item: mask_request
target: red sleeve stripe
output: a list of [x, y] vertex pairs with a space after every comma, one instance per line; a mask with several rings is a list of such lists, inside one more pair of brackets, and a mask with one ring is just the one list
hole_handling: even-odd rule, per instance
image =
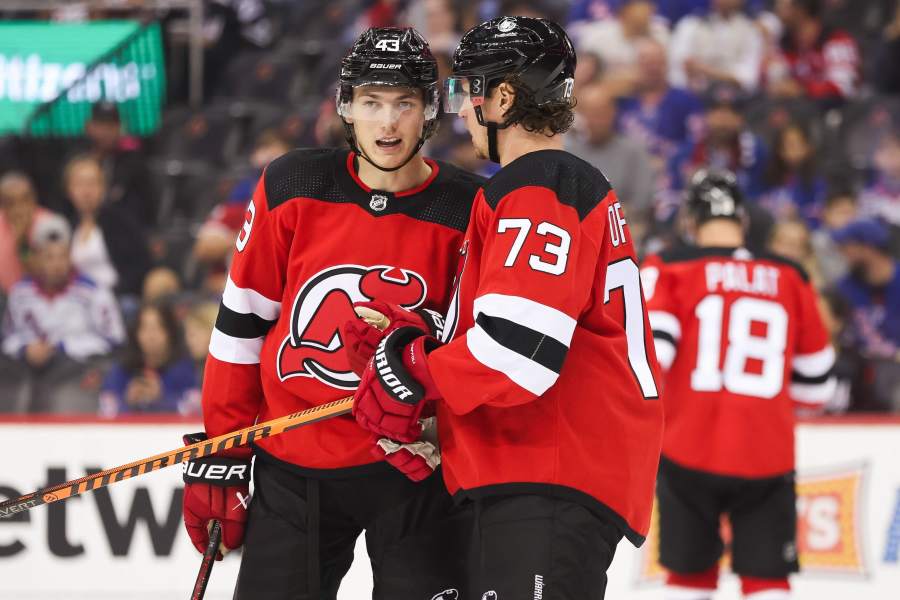
[[792, 364], [792, 370], [801, 376], [810, 378], [819, 377], [828, 373], [833, 366], [835, 361], [835, 353], [833, 349], [830, 345], [826, 345], [822, 350], [810, 354], [800, 355], [795, 355]]
[[231, 310], [237, 313], [248, 314], [254, 314], [267, 321], [277, 320], [281, 310], [281, 302], [269, 299], [253, 289], [240, 287], [229, 276], [226, 282], [222, 303]]

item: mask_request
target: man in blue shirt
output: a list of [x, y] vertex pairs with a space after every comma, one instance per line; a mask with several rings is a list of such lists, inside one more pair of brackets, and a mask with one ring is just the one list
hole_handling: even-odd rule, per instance
[[870, 219], [862, 219], [851, 223], [833, 233], [833, 238], [847, 261], [850, 273], [837, 283], [837, 289], [849, 305], [851, 326], [849, 343], [867, 363], [868, 375], [864, 378], [872, 384], [865, 402], [881, 408], [900, 410], [900, 390], [896, 384], [900, 381], [900, 263], [889, 251], [889, 230], [882, 222]]

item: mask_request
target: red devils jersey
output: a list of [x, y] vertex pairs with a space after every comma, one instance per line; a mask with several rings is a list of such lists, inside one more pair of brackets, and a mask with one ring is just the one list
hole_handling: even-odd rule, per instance
[[[269, 164], [255, 191], [239, 236], [210, 347], [202, 394], [206, 433], [213, 436], [351, 395], [358, 382], [343, 351], [340, 328], [346, 320], [355, 318], [351, 303], [379, 298], [409, 308], [420, 306], [443, 311], [449, 303], [452, 281], [472, 202], [481, 179], [443, 163], [428, 160], [433, 173], [419, 188], [396, 194], [368, 189], [355, 175], [352, 153], [336, 150], [296, 150]], [[275, 457], [305, 468], [328, 469], [351, 467], [373, 462], [368, 435], [347, 415], [264, 440], [258, 446]]]
[[489, 494], [534, 493], [569, 498], [609, 517], [635, 545], [641, 543], [647, 531], [662, 434], [662, 410], [657, 391], [657, 366], [630, 232], [615, 194], [599, 171], [570, 153], [554, 150], [528, 153], [501, 169], [477, 196], [466, 235], [460, 281], [447, 316], [445, 338], [453, 340], [428, 355], [429, 368], [446, 402], [438, 403], [438, 419], [445, 479], [451, 493], [472, 497]]
[[815, 293], [801, 268], [772, 255], [754, 256], [744, 249], [690, 248], [647, 258], [641, 270], [660, 365], [667, 370], [663, 386], [667, 420], [662, 454], [682, 466], [722, 475], [753, 478], [784, 474], [794, 469], [794, 401], [818, 407], [834, 392], [834, 380], [829, 375], [835, 357], [818, 309]]

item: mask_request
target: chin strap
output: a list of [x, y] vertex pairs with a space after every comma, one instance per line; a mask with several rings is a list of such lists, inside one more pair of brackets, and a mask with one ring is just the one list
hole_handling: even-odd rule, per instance
[[488, 148], [489, 159], [495, 163], [500, 163], [500, 159], [498, 147], [498, 130], [505, 129], [512, 124], [507, 122], [499, 123], [492, 121], [485, 121], [482, 114], [481, 106], [475, 106], [474, 108], [478, 122], [482, 126], [487, 128]]

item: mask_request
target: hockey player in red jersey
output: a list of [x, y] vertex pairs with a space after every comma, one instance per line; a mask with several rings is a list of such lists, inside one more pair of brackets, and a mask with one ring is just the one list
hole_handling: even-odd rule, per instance
[[[412, 322], [425, 323], [415, 309], [445, 310], [473, 198], [483, 180], [450, 165], [421, 157], [418, 150], [435, 129], [441, 106], [436, 62], [423, 39], [413, 29], [379, 28], [363, 33], [343, 62], [336, 102], [352, 149], [293, 150], [269, 164], [257, 185], [240, 233], [210, 346], [202, 394], [205, 434], [211, 437], [348, 396], [359, 382], [344, 349], [340, 326], [354, 316], [352, 302], [379, 300], [401, 305]], [[184, 518], [193, 543], [202, 552], [208, 540], [207, 527], [212, 518], [224, 525], [223, 544], [228, 550], [244, 545], [235, 598], [332, 600], [353, 558], [355, 540], [364, 529], [375, 578], [374, 599], [417, 600], [458, 585], [451, 573], [462, 555], [453, 543], [457, 528], [442, 518], [452, 503], [438, 476], [418, 484], [373, 455], [372, 435], [345, 415], [261, 441], [253, 447], [255, 493], [250, 501], [248, 487], [250, 448], [189, 463], [185, 471]], [[401, 468], [412, 462], [414, 479], [422, 479], [436, 464], [409, 461], [417, 447], [387, 444], [381, 452]]]
[[372, 431], [405, 443], [418, 437], [417, 420], [423, 410], [436, 407], [445, 483], [462, 508], [475, 516], [468, 582], [476, 598], [580, 600], [604, 597], [607, 569], [622, 535], [638, 546], [647, 532], [662, 433], [662, 412], [657, 390], [657, 367], [629, 228], [616, 195], [600, 171], [562, 149], [562, 136], [572, 122], [575, 52], [562, 27], [543, 19], [505, 16], [482, 24], [465, 33], [453, 58], [453, 75], [446, 84], [448, 109], [463, 118], [477, 153], [503, 166], [477, 194], [463, 248], [457, 284], [441, 342], [415, 327], [403, 327], [382, 338], [355, 395], [354, 413], [359, 423]]
[[657, 491], [660, 522], [660, 561], [669, 571], [667, 600], [711, 600], [717, 586], [719, 558], [724, 550], [719, 528], [721, 514], [729, 515], [732, 534], [732, 570], [741, 576], [744, 595], [749, 599], [781, 600], [789, 598], [788, 574], [797, 570], [794, 470], [794, 407], [820, 407], [835, 389], [829, 373], [835, 358], [808, 278], [800, 267], [774, 255], [753, 255], [744, 248], [744, 219], [741, 193], [731, 172], [700, 170], [691, 181], [686, 208], [694, 227], [696, 245], [646, 258], [641, 271], [657, 353], [665, 372], [664, 393], [666, 425]]

